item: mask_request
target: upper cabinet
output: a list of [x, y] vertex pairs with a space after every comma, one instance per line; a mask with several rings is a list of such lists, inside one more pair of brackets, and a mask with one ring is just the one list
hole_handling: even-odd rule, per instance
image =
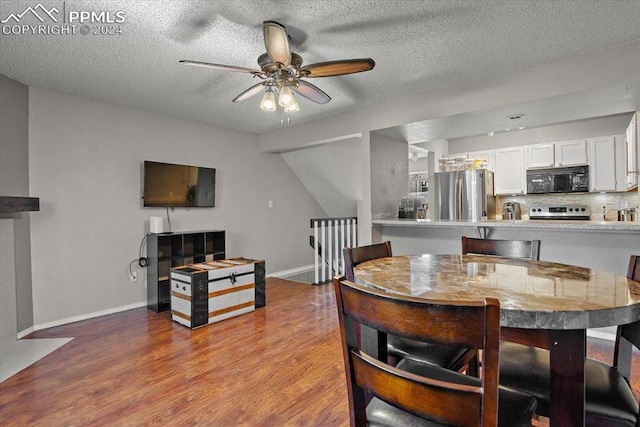
[[548, 143], [529, 145], [525, 147], [526, 161], [527, 168], [541, 168], [583, 165], [588, 163], [588, 141], [584, 139], [572, 140]]
[[603, 137], [591, 138], [589, 141], [590, 157], [591, 161], [589, 164], [589, 191], [595, 192], [612, 191], [616, 191], [616, 144], [620, 139], [620, 137], [608, 136]]
[[613, 191], [626, 191], [638, 184], [632, 181], [627, 173], [627, 135], [616, 135], [589, 139], [590, 159], [590, 191], [594, 192]]
[[524, 147], [513, 147], [497, 149], [495, 151], [494, 189], [496, 195], [513, 194], [525, 194], [526, 184], [526, 175]]
[[538, 168], [553, 167], [555, 158], [554, 155], [554, 143], [545, 143], [541, 144], [530, 145], [525, 147], [527, 168]]
[[557, 142], [554, 143], [555, 166], [561, 167], [565, 166], [582, 165], [588, 163], [588, 141], [585, 139], [579, 139], [577, 140], [573, 140]]
[[625, 169], [625, 174], [624, 179], [625, 185], [625, 189], [630, 189], [638, 185], [638, 177], [640, 166], [638, 159], [638, 113], [634, 114], [625, 134], [625, 161], [622, 168]]

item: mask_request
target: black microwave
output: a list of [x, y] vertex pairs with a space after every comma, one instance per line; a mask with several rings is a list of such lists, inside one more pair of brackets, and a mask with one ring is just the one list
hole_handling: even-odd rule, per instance
[[530, 169], [526, 171], [527, 187], [527, 194], [533, 194], [558, 193], [589, 192], [589, 165], [579, 166], [558, 168], [538, 169]]

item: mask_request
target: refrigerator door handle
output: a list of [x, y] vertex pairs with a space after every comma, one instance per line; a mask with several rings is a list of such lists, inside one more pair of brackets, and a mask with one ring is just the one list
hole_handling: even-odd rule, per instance
[[462, 176], [456, 173], [455, 189], [456, 211], [454, 220], [461, 221], [463, 218], [463, 207]]

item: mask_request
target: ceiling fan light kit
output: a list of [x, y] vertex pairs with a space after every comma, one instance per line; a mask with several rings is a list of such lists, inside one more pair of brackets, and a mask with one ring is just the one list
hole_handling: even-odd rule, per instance
[[[339, 60], [313, 64], [302, 67], [302, 58], [290, 50], [288, 35], [284, 26], [274, 21], [263, 21], [263, 29], [266, 52], [258, 58], [259, 70], [242, 67], [187, 60], [182, 60], [178, 62], [188, 65], [211, 68], [220, 70], [245, 73], [261, 78], [263, 81], [249, 88], [233, 99], [233, 102], [241, 102], [264, 91], [260, 107], [264, 111], [276, 111], [278, 105], [282, 107], [284, 112], [294, 112], [299, 111], [299, 106], [295, 98], [294, 93], [319, 104], [328, 103], [331, 99], [327, 94], [314, 85], [302, 79], [308, 78], [331, 77], [368, 71], [374, 68], [375, 62], [370, 58]], [[275, 99], [276, 93], [278, 97], [277, 105]]]
[[275, 96], [272, 89], [268, 87], [265, 92], [262, 100], [260, 104], [260, 108], [263, 110], [268, 111], [275, 111], [276, 107]]

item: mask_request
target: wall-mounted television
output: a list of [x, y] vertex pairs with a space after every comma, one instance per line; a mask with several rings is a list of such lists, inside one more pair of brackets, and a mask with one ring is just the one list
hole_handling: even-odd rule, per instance
[[143, 180], [143, 193], [142, 198], [144, 207], [215, 207], [215, 199], [216, 169], [212, 168], [148, 161], [144, 161]]

